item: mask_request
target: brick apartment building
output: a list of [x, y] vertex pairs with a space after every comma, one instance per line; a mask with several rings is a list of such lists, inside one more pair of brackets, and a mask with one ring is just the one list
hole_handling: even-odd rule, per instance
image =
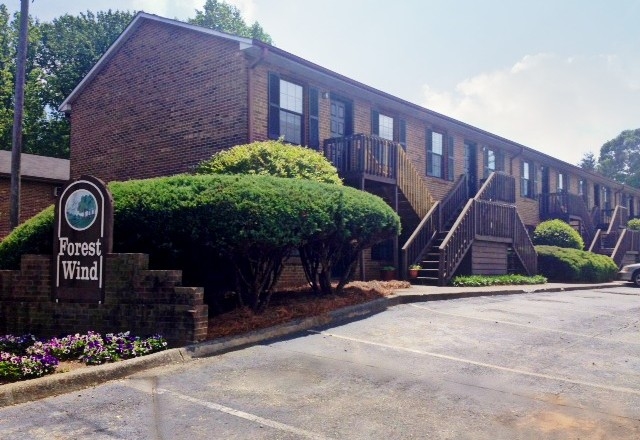
[[415, 262], [422, 264], [421, 278], [444, 283], [456, 272], [503, 273], [512, 270], [535, 273], [535, 254], [527, 233], [545, 218], [561, 218], [576, 226], [592, 249], [612, 253], [619, 264], [633, 249], [616, 246], [624, 237], [626, 219], [639, 213], [640, 192], [512, 141], [384, 93], [263, 42], [234, 36], [141, 12], [60, 107], [71, 117], [71, 179], [88, 173], [109, 181], [151, 177], [185, 172], [217, 151], [239, 144], [284, 136], [285, 141], [323, 151], [338, 169], [347, 184], [378, 194], [401, 214], [404, 234], [395, 241], [372, 248], [361, 265], [361, 277], [373, 278], [381, 265], [394, 264], [403, 268]]
[[[20, 223], [36, 214], [55, 202], [57, 188], [64, 185], [69, 180], [70, 170], [69, 160], [27, 154], [23, 154], [21, 160], [21, 168]], [[0, 151], [0, 240], [10, 233], [10, 197], [11, 175], [11, 151]]]

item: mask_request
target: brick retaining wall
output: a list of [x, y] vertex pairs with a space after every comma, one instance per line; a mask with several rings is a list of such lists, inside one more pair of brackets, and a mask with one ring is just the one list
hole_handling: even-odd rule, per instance
[[85, 333], [90, 330], [105, 333], [128, 331], [137, 336], [163, 335], [172, 346], [197, 342], [206, 339], [208, 324], [208, 306], [204, 304], [204, 290], [200, 287], [182, 287], [182, 271], [162, 270], [148, 270], [148, 254], [109, 254], [106, 259], [105, 304], [83, 303], [57, 303], [52, 300], [51, 280], [52, 265], [50, 256], [36, 255], [26, 255], [22, 258], [20, 271], [0, 271], [0, 334], [19, 334], [32, 333], [39, 337], [62, 336], [73, 333]]

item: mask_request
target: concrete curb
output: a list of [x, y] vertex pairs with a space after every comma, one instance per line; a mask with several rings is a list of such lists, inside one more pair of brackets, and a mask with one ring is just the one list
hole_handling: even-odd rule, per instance
[[324, 315], [302, 319], [245, 334], [168, 350], [139, 358], [88, 368], [0, 386], [0, 407], [18, 404], [92, 387], [111, 380], [120, 379], [138, 372], [152, 368], [188, 362], [192, 359], [212, 356], [304, 332], [313, 328], [324, 327], [361, 319], [381, 312], [392, 306], [409, 303], [457, 299], [474, 297], [595, 289], [610, 287], [620, 287], [620, 282], [592, 285], [566, 285], [542, 288], [531, 288], [525, 287], [491, 291], [474, 290], [445, 293], [431, 293], [417, 294], [400, 292], [391, 296], [336, 310]]

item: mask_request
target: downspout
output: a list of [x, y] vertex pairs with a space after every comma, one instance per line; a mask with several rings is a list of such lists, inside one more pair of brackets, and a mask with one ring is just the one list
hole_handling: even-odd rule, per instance
[[253, 103], [254, 99], [253, 82], [252, 78], [254, 69], [263, 62], [268, 52], [268, 48], [263, 47], [260, 55], [257, 59], [247, 66], [246, 72], [247, 72], [248, 91], [247, 92], [247, 128], [248, 132], [247, 143], [251, 143], [254, 141], [253, 128]]

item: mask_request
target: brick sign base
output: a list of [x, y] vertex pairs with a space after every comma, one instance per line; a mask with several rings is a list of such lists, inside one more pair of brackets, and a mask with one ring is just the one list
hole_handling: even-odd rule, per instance
[[30, 333], [40, 337], [51, 337], [93, 331], [108, 333], [128, 331], [137, 336], [148, 336], [159, 334], [165, 337], [171, 346], [179, 346], [202, 341], [206, 338], [208, 326], [208, 306], [204, 304], [204, 292], [202, 287], [181, 287], [182, 276], [181, 271], [162, 270], [148, 270], [148, 256], [144, 254], [108, 254], [105, 278], [105, 300], [104, 304], [90, 303], [56, 303], [51, 301], [52, 266], [51, 256], [35, 255], [26, 255], [22, 258], [20, 271], [0, 271], [0, 334], [20, 335]]

